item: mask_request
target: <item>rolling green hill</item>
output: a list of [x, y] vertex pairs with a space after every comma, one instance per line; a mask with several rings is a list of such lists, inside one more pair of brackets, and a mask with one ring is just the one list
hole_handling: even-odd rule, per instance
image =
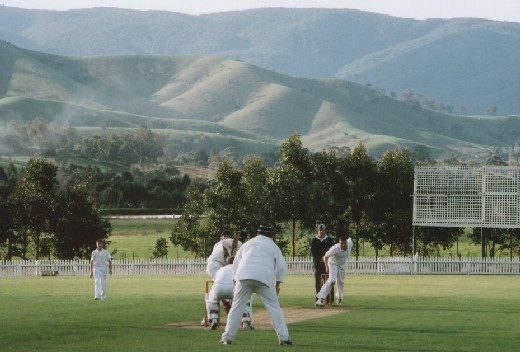
[[279, 143], [293, 133], [299, 132], [306, 147], [317, 150], [333, 146], [355, 147], [362, 140], [374, 156], [396, 145], [407, 146], [422, 144], [429, 146], [436, 155], [488, 155], [495, 147], [512, 147], [520, 134], [520, 118], [516, 116], [492, 117], [472, 117], [443, 114], [428, 110], [393, 99], [379, 91], [357, 83], [336, 79], [311, 79], [287, 76], [240, 61], [223, 59], [206, 55], [178, 56], [147, 56], [143, 55], [105, 56], [81, 58], [52, 55], [18, 48], [2, 41], [0, 48], [1, 77], [0, 122], [5, 126], [13, 120], [26, 122], [38, 117], [75, 127], [81, 134], [97, 134], [144, 125], [164, 135], [169, 145], [181, 150], [200, 148], [207, 150], [233, 147], [242, 155], [276, 151]]
[[[246, 62], [292, 76], [315, 78], [329, 78], [336, 77], [371, 85], [400, 96], [410, 89], [424, 98], [452, 106], [455, 112], [462, 114], [485, 114], [488, 108], [495, 107], [500, 114], [520, 114], [520, 102], [517, 98], [520, 90], [518, 57], [520, 53], [520, 24], [479, 19], [442, 19], [416, 20], [347, 9], [304, 9], [270, 8], [218, 13], [196, 16], [163, 11], [141, 11], [113, 8], [99, 8], [65, 11], [32, 10], [0, 6], [0, 38], [10, 42], [19, 47], [60, 55], [85, 57], [123, 55], [145, 55], [184, 56], [204, 54]], [[167, 71], [149, 72], [154, 79], [171, 79]], [[183, 99], [194, 98], [188, 94]]]

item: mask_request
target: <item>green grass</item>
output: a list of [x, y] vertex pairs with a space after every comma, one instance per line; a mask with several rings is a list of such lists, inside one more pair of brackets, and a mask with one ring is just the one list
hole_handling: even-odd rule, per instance
[[[116, 255], [112, 256], [116, 259], [134, 259], [151, 258], [157, 239], [163, 237], [167, 239], [168, 243], [168, 258], [182, 258], [191, 257], [191, 254], [178, 247], [174, 247], [169, 240], [173, 226], [174, 220], [168, 219], [164, 220], [152, 219], [111, 219], [112, 228], [111, 243], [108, 249], [111, 251], [117, 249]], [[470, 242], [466, 235], [462, 235], [459, 241], [459, 251], [462, 256], [473, 257], [481, 257], [481, 252], [480, 246], [475, 245]], [[297, 252], [308, 256], [308, 242], [314, 234], [309, 234], [307, 238], [299, 240], [297, 244]], [[375, 256], [375, 252], [368, 242], [360, 245], [360, 256]], [[438, 255], [443, 256], [456, 256], [456, 243], [450, 250], [439, 250]], [[378, 254], [381, 256], [389, 256], [388, 251], [383, 250]], [[508, 256], [507, 251], [500, 255]], [[291, 236], [287, 232], [286, 236]]]
[[[37, 351], [175, 351], [185, 350], [196, 351], [220, 350], [249, 351], [278, 351], [277, 339], [272, 329], [239, 333], [232, 346], [219, 346], [218, 342], [222, 330], [212, 331], [202, 327], [193, 329], [173, 327], [169, 323], [199, 321], [203, 313], [203, 285], [206, 277], [117, 277], [109, 277], [109, 298], [105, 301], [93, 301], [93, 281], [85, 277], [29, 277], [0, 279], [0, 308], [2, 323], [0, 331], [0, 344], [2, 352]], [[290, 334], [295, 344], [293, 349], [302, 351], [516, 351], [520, 342], [518, 319], [520, 315], [520, 278], [513, 276], [348, 276], [347, 280], [344, 312], [325, 318], [307, 320], [289, 325]], [[279, 296], [283, 307], [313, 307], [313, 285], [311, 276], [288, 276]], [[263, 309], [255, 297], [256, 312]]]
[[132, 259], [153, 258], [152, 253], [158, 239], [162, 237], [168, 240], [168, 258], [179, 258], [191, 257], [190, 253], [185, 252], [182, 248], [174, 247], [169, 240], [172, 230], [174, 220], [168, 219], [111, 219], [110, 221], [113, 229], [112, 234], [109, 239], [112, 243], [107, 247], [111, 251], [118, 249], [113, 258], [116, 259]]

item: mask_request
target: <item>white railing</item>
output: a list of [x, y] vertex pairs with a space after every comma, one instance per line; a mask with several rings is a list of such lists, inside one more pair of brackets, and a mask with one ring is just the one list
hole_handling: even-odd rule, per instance
[[[389, 274], [461, 274], [470, 275], [474, 274], [505, 275], [520, 275], [520, 260], [504, 258], [456, 257], [361, 257], [357, 259], [352, 256], [349, 260], [348, 274], [380, 275]], [[117, 259], [113, 261], [113, 274], [120, 276], [157, 276], [180, 275], [206, 275], [206, 259], [143, 259], [133, 260]], [[0, 262], [0, 277], [33, 276], [86, 276], [89, 272], [89, 260], [49, 260], [31, 261], [15, 260]], [[309, 275], [313, 273], [311, 257], [303, 257], [291, 258], [287, 257], [288, 273], [298, 275]]]

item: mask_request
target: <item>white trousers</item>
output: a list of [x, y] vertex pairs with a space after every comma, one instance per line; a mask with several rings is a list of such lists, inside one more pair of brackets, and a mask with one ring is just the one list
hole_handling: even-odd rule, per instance
[[98, 299], [104, 299], [106, 298], [107, 290], [107, 280], [108, 268], [102, 267], [104, 268], [94, 268], [94, 273], [95, 294], [95, 298]]
[[322, 287], [320, 291], [316, 297], [321, 299], [325, 299], [331, 291], [334, 284], [336, 284], [337, 289], [336, 298], [339, 300], [343, 300], [344, 282], [345, 282], [346, 268], [344, 267], [333, 264], [329, 265], [329, 278]]
[[[234, 284], [214, 284], [211, 289], [206, 298], [206, 308], [208, 315], [208, 320], [217, 319], [218, 317], [219, 301], [224, 299], [233, 300], [234, 290]], [[249, 299], [242, 314], [242, 321], [251, 321], [251, 305]]]
[[274, 285], [270, 287], [256, 280], [238, 280], [235, 286], [233, 303], [229, 313], [225, 330], [221, 338], [231, 342], [236, 335], [240, 327], [242, 313], [244, 310], [253, 293], [257, 294], [271, 318], [272, 325], [278, 337], [279, 341], [285, 341], [289, 339], [289, 335], [283, 312], [280, 306]]

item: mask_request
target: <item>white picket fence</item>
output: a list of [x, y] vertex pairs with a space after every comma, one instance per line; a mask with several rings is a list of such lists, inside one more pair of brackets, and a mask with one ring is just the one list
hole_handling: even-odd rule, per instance
[[[415, 257], [361, 257], [349, 259], [348, 274], [378, 275], [391, 274], [435, 274], [520, 275], [520, 260], [505, 258], [453, 257]], [[206, 275], [206, 259], [154, 259], [132, 260], [117, 259], [113, 261], [113, 274], [120, 276], [160, 276], [183, 275]], [[0, 262], [0, 277], [35, 276], [86, 276], [89, 272], [89, 260], [50, 260], [29, 261], [15, 260]], [[312, 275], [312, 259], [309, 257], [287, 258], [288, 273], [296, 275]]]

